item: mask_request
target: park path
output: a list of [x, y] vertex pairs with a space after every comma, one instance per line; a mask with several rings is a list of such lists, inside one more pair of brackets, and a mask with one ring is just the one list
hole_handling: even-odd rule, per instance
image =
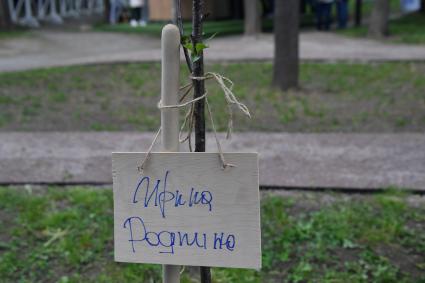
[[[23, 70], [45, 67], [101, 63], [160, 61], [160, 42], [159, 38], [142, 35], [88, 31], [65, 31], [47, 30], [33, 30], [30, 34], [6, 39], [0, 39], [0, 72]], [[425, 45], [409, 45], [385, 43], [373, 40], [349, 38], [332, 33], [308, 32], [303, 32], [300, 37], [300, 55], [303, 60], [322, 60], [331, 61], [338, 60], [361, 61], [374, 61], [425, 60]], [[264, 34], [257, 37], [229, 36], [212, 39], [211, 48], [207, 50], [208, 61], [239, 60], [269, 60], [273, 58], [274, 44], [272, 34]]]
[[[224, 152], [260, 152], [260, 183], [262, 187], [319, 188], [337, 188], [343, 190], [371, 190], [393, 186], [425, 192], [425, 135], [417, 133], [389, 134], [344, 134], [338, 133], [316, 134], [254, 133], [235, 133], [231, 141], [224, 141], [224, 135], [220, 134]], [[96, 132], [27, 132], [23, 133], [13, 132], [0, 133], [0, 184], [37, 183], [88, 184], [86, 183], [107, 184], [112, 182], [111, 167], [111, 152], [124, 151], [136, 152], [147, 150], [155, 133], [106, 132], [102, 133]], [[216, 152], [217, 150], [213, 142], [208, 142], [207, 151]], [[207, 140], [214, 141], [210, 133]]]

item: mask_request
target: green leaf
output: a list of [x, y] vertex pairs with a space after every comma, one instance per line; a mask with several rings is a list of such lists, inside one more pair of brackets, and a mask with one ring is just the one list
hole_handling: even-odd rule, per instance
[[216, 32], [213, 34], [207, 39], [204, 41], [208, 41], [214, 38], [218, 33], [219, 32]]
[[196, 54], [198, 54], [203, 50], [209, 47], [209, 46], [203, 43], [197, 43], [195, 47], [196, 50]]
[[186, 48], [186, 49], [191, 51], [191, 52], [195, 51], [193, 49], [193, 44], [189, 42], [186, 43], [182, 45], [184, 46], [182, 47]]
[[198, 61], [201, 57], [201, 56], [193, 54], [192, 53], [191, 59], [192, 57], [192, 62], [194, 62]]
[[184, 45], [190, 43], [191, 41], [189, 36], [184, 35], [181, 37], [181, 41], [182, 45]]

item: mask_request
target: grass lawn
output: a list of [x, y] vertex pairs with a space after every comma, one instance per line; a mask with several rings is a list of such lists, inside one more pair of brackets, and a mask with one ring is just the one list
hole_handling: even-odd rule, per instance
[[[412, 13], [404, 16], [398, 19], [391, 20], [389, 26], [390, 36], [386, 39], [393, 42], [403, 43], [414, 44], [425, 44], [425, 13]], [[350, 28], [339, 32], [345, 35], [357, 37], [363, 37], [367, 36], [367, 26], [355, 28]]]
[[[390, 192], [366, 196], [326, 193], [276, 192], [262, 195], [262, 231], [263, 267], [262, 271], [218, 268], [213, 269], [213, 282], [385, 282], [425, 282], [425, 197]], [[149, 282], [150, 277], [160, 283], [160, 265], [113, 263], [113, 222], [112, 193], [110, 189], [83, 187], [53, 188], [33, 188], [27, 187], [0, 187], [0, 277], [2, 282]], [[186, 268], [182, 282], [198, 282], [193, 268]]]
[[31, 33], [28, 29], [20, 28], [15, 28], [11, 30], [0, 30], [0, 40], [5, 39], [7, 39], [21, 36], [28, 35]]
[[[235, 116], [235, 129], [239, 131], [336, 132], [390, 132], [425, 131], [425, 63], [399, 63], [363, 64], [337, 63], [333, 64], [311, 63], [302, 63], [300, 72], [301, 88], [293, 91], [281, 92], [270, 87], [272, 74], [272, 63], [231, 63], [206, 65], [206, 70], [220, 73], [232, 79], [235, 83], [235, 93], [251, 110], [254, 117], [250, 120], [238, 113]], [[33, 131], [148, 130], [155, 130], [159, 125], [160, 115], [156, 107], [160, 91], [160, 63], [144, 63], [142, 64], [123, 64], [65, 67], [0, 74], [0, 131]], [[225, 109], [224, 97], [216, 83], [208, 82], [207, 85], [216, 123], [221, 131], [226, 129], [226, 116], [219, 113]], [[187, 82], [187, 73], [182, 66], [182, 84]]]
[[[234, 34], [239, 34], [243, 33], [244, 28], [242, 20], [225, 20], [221, 21], [206, 21], [203, 26], [205, 39], [215, 34], [218, 36]], [[118, 24], [116, 25], [102, 24], [95, 27], [95, 30], [113, 32], [138, 33], [150, 34], [155, 36], [160, 37], [162, 29], [166, 23], [160, 22], [150, 22], [147, 26], [134, 28], [127, 23]], [[272, 29], [272, 20], [265, 20], [263, 23], [263, 30], [268, 31]], [[185, 22], [184, 27], [185, 33], [188, 35], [191, 31], [191, 22]]]

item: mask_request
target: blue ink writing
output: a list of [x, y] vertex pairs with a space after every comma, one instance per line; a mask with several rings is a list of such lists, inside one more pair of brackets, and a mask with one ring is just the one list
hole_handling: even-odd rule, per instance
[[[143, 243], [150, 247], [156, 247], [159, 249], [158, 253], [164, 253], [175, 254], [175, 247], [192, 247], [207, 250], [207, 234], [198, 232], [189, 233], [180, 231], [175, 231], [175, 232], [163, 230], [163, 231], [156, 232], [148, 230], [142, 218], [135, 216], [126, 219], [124, 222], [123, 228], [129, 230], [129, 240], [133, 253], [136, 253], [135, 243]], [[225, 243], [221, 245], [220, 249], [224, 248], [230, 251], [233, 251], [235, 247], [235, 235], [228, 235]], [[224, 233], [220, 233], [221, 237], [223, 238]]]
[[[143, 177], [138, 183], [133, 195], [132, 203], [137, 204], [142, 197], [144, 207], [146, 208], [152, 206], [159, 207], [162, 218], [166, 218], [166, 207], [167, 203], [172, 203], [173, 206], [177, 208], [181, 206], [192, 207], [199, 205], [202, 205], [207, 207], [209, 211], [212, 211], [213, 194], [208, 190], [196, 190], [192, 187], [189, 194], [185, 196], [180, 190], [171, 191], [167, 190], [167, 181], [171, 173], [167, 170], [163, 179], [164, 180], [159, 179], [154, 182], [151, 188], [151, 179], [147, 176]], [[138, 192], [145, 190], [144, 198], [142, 192]]]
[[235, 236], [231, 234], [227, 235], [227, 237], [225, 237], [224, 233], [214, 233], [214, 249], [223, 249], [223, 247], [230, 251], [233, 251], [235, 247], [236, 243]]

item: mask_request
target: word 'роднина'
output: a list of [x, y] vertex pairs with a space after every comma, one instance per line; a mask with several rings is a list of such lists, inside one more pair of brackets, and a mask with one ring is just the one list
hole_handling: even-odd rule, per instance
[[[126, 219], [124, 223], [123, 227], [129, 230], [130, 237], [129, 241], [131, 245], [133, 253], [136, 253], [135, 243], [146, 244], [150, 247], [156, 247], [160, 249], [158, 253], [165, 253], [174, 254], [174, 247], [192, 247], [207, 250], [211, 246], [215, 250], [223, 250], [234, 251], [236, 243], [235, 235], [231, 234], [225, 235], [225, 233], [216, 233], [209, 239], [208, 234], [198, 232], [190, 233], [179, 231], [168, 231], [164, 230], [159, 232], [149, 231], [146, 226], [142, 218], [135, 216]], [[133, 238], [138, 234], [140, 238]]]

